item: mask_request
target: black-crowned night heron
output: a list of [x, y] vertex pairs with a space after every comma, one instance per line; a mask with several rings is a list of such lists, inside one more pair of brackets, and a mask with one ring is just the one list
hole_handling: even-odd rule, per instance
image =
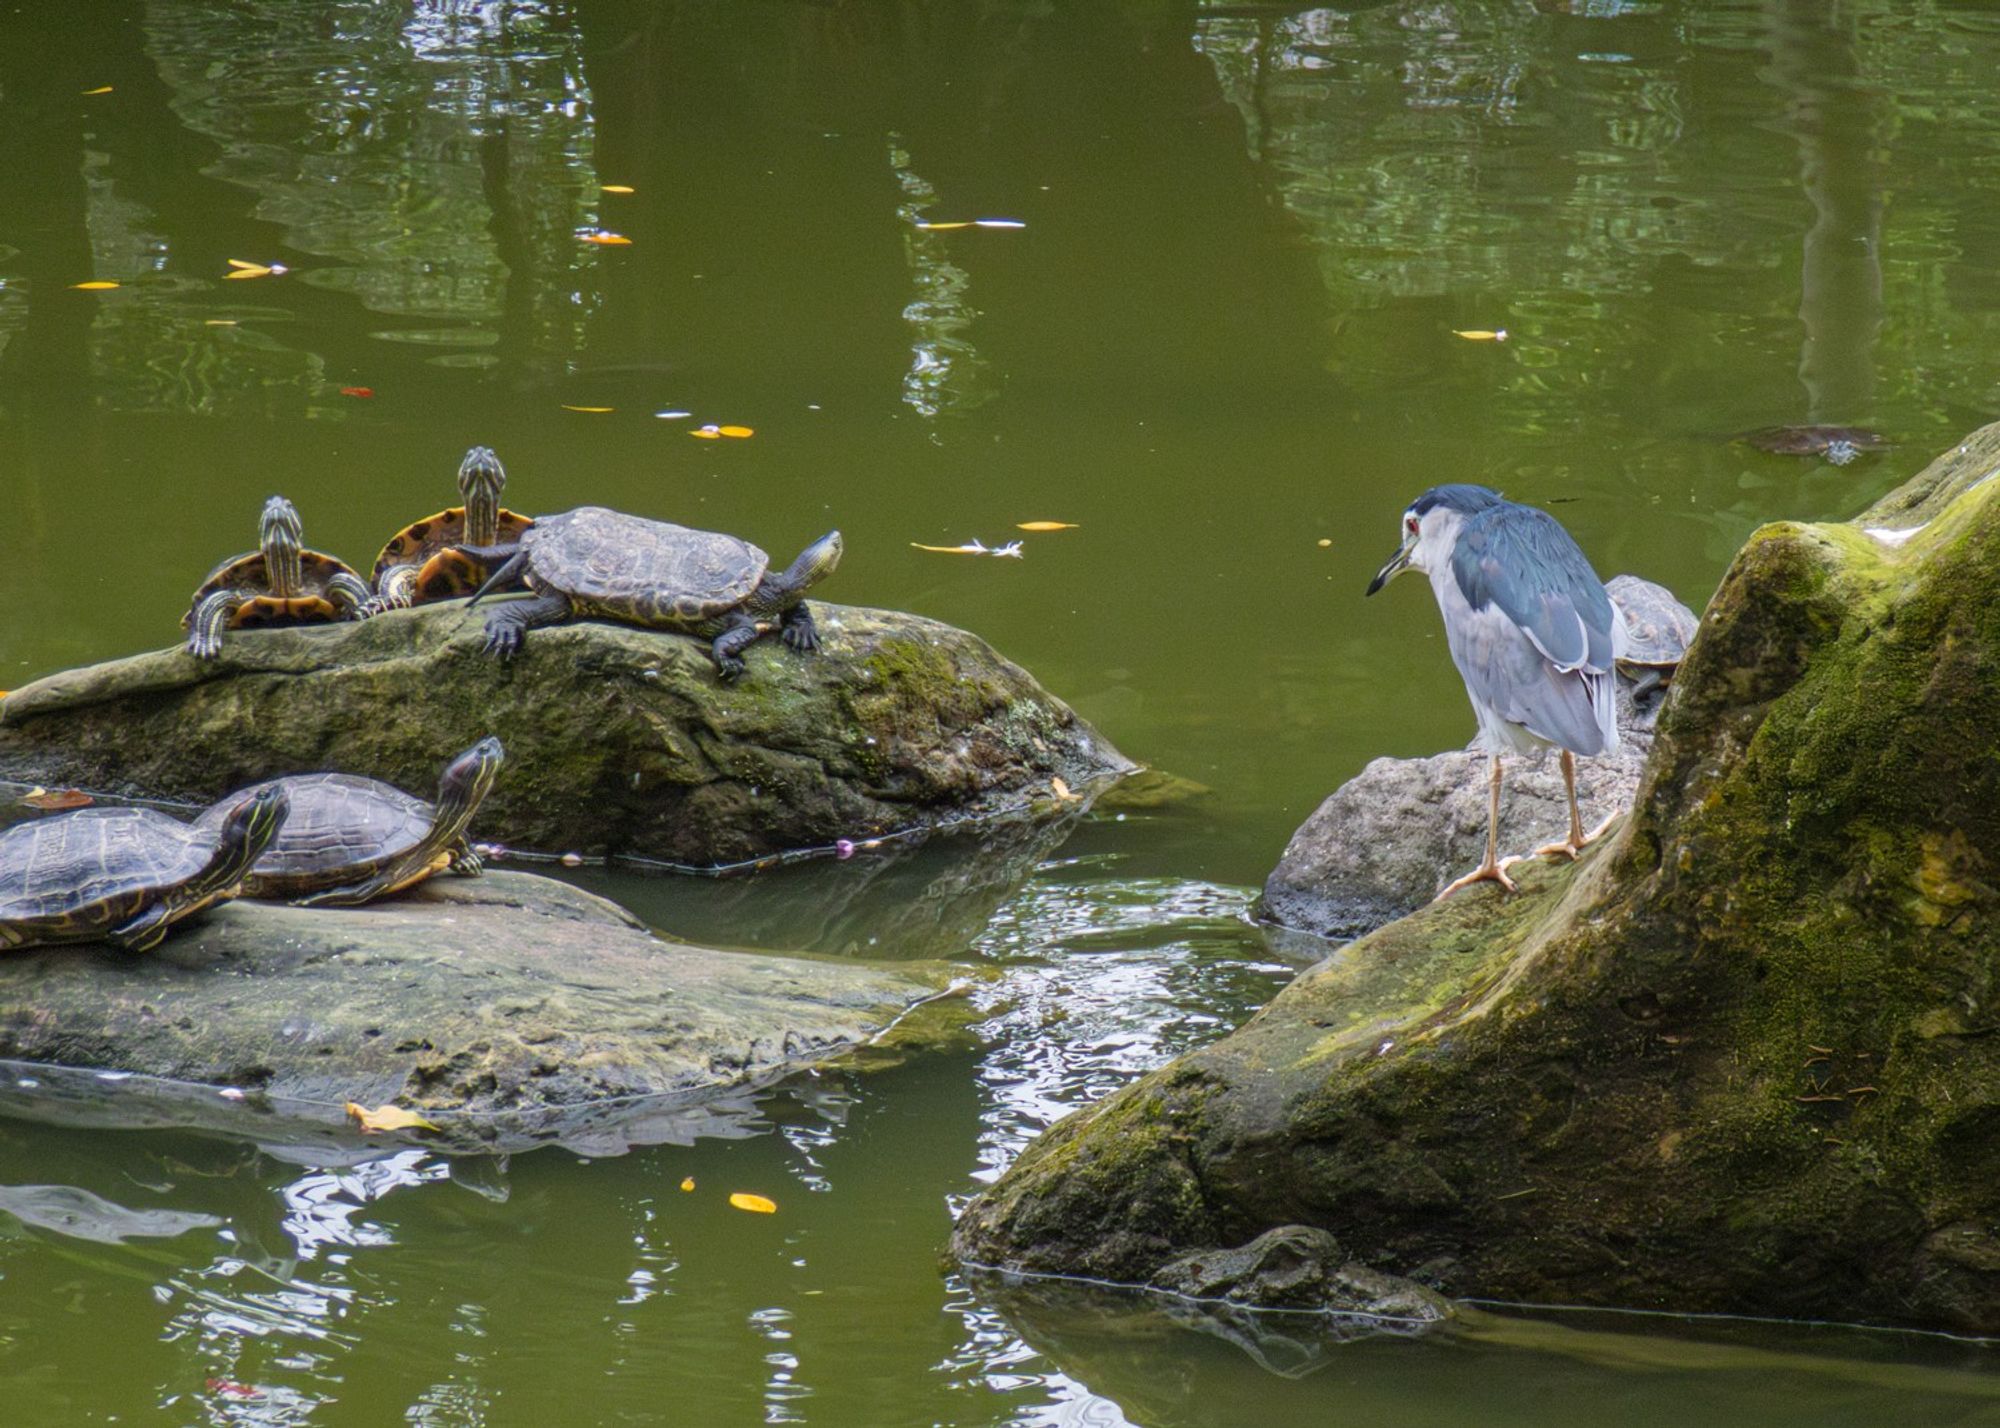
[[1476, 881], [1492, 880], [1514, 890], [1497, 850], [1502, 755], [1559, 745], [1571, 828], [1567, 840], [1537, 849], [1536, 853], [1573, 858], [1612, 821], [1585, 834], [1576, 803], [1574, 756], [1614, 752], [1619, 744], [1613, 685], [1614, 660], [1625, 644], [1625, 625], [1589, 562], [1568, 532], [1546, 511], [1506, 500], [1487, 487], [1451, 483], [1427, 490], [1404, 511], [1402, 545], [1367, 587], [1370, 596], [1407, 568], [1428, 574], [1444, 620], [1449, 648], [1480, 724], [1477, 745], [1491, 756], [1489, 830], [1484, 863], [1445, 888], [1440, 897]]

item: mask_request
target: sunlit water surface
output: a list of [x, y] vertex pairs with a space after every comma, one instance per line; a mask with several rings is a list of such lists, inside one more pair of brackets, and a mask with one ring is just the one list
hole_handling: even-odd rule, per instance
[[[1323, 949], [1269, 936], [1248, 919], [1251, 891], [1316, 800], [1371, 757], [1454, 746], [1472, 725], [1421, 588], [1360, 599], [1410, 496], [1439, 479], [1483, 480], [1557, 511], [1606, 574], [1636, 569], [1701, 605], [1744, 535], [1765, 519], [1848, 516], [1994, 411], [2000, 287], [2000, 19], [1974, 5], [1451, 0], [1329, 8], [1180, 3], [153, 3], [0, 14], [0, 684], [170, 641], [188, 592], [215, 559], [250, 544], [261, 499], [279, 489], [299, 503], [311, 542], [363, 563], [398, 524], [444, 504], [463, 449], [496, 446], [525, 511], [595, 502], [742, 532], [783, 557], [837, 522], [849, 548], [829, 597], [914, 610], [978, 630], [1138, 756], [1212, 790], [1171, 810], [1094, 816], [1061, 848], [940, 849], [880, 873], [805, 867], [732, 883], [579, 874], [678, 935], [721, 944], [956, 961], [986, 973], [952, 1050], [788, 1084], [718, 1135], [602, 1159], [562, 1149], [457, 1164], [412, 1148], [374, 1159], [211, 1136], [0, 1122], [0, 1422], [76, 1423], [1565, 1424], [2000, 1423], [1989, 1349], [1849, 1330], [1588, 1317], [1482, 1317], [1443, 1339], [1344, 1338], [1323, 1323], [1223, 1322], [1075, 1287], [970, 1283], [938, 1267], [951, 1211], [1053, 1119], [1238, 1022]], [[1848, 465], [1763, 454], [1729, 438], [1750, 427], [1810, 421], [1878, 426], [1897, 444]], [[1023, 538], [1020, 561], [911, 549]], [[0, 1106], [25, 1118], [43, 1087], [10, 1084]], [[728, 1208], [738, 1189], [777, 1201], [769, 1217]], [[693, 439], [702, 423], [750, 426], [752, 438]], [[287, 270], [226, 281], [231, 260]]]

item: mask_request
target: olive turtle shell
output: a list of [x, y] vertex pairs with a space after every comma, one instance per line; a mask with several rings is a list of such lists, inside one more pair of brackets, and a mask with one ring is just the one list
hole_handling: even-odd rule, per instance
[[1874, 429], [1821, 424], [1769, 426], [1739, 433], [1735, 439], [1772, 454], [1806, 456], [1827, 454], [1830, 448], [1841, 445], [1860, 451], [1878, 450], [1889, 445], [1887, 437]]
[[227, 628], [235, 629], [338, 620], [343, 612], [326, 594], [333, 576], [344, 573], [360, 578], [346, 563], [326, 553], [309, 549], [301, 551], [302, 593], [294, 597], [279, 597], [271, 592], [271, 582], [264, 555], [257, 551], [233, 557], [211, 571], [194, 593], [180, 623], [190, 629], [194, 610], [206, 596], [224, 588], [260, 592], [231, 612]]
[[63, 930], [78, 933], [109, 929], [137, 915], [164, 893], [200, 874], [216, 852], [216, 832], [185, 824], [149, 808], [86, 808], [17, 825], [0, 834], [0, 922], [55, 920]]
[[427, 834], [435, 817], [434, 805], [383, 782], [349, 774], [321, 773], [270, 780], [239, 791], [203, 811], [194, 825], [212, 839], [218, 836], [233, 807], [266, 787], [281, 786], [286, 792], [291, 810], [280, 832], [253, 866], [243, 892], [250, 897], [294, 896], [363, 879], [386, 862], [409, 851]]
[[1606, 582], [1606, 593], [1619, 608], [1626, 624], [1627, 640], [1618, 660], [1620, 667], [1666, 669], [1678, 666], [1698, 627], [1696, 614], [1661, 585], [1623, 573]]
[[[370, 587], [379, 591], [384, 574], [395, 566], [418, 565], [415, 601], [421, 603], [474, 594], [490, 573], [483, 563], [452, 548], [466, 541], [466, 508], [462, 505], [434, 513], [405, 527], [387, 542], [376, 559], [369, 577]], [[499, 511], [497, 544], [511, 544], [535, 524], [533, 519], [503, 508]]]
[[758, 586], [769, 568], [769, 557], [759, 548], [739, 538], [594, 507], [584, 507], [538, 521], [522, 538], [533, 586], [562, 593], [586, 608], [653, 625], [697, 624], [741, 605]]

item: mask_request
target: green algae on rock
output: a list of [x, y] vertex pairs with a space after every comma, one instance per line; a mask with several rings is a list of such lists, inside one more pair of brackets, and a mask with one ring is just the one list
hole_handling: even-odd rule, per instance
[[1085, 791], [1133, 767], [1070, 709], [976, 636], [918, 616], [821, 604], [822, 653], [805, 659], [767, 640], [749, 654], [750, 673], [730, 686], [717, 682], [703, 644], [678, 636], [594, 621], [542, 631], [521, 656], [505, 664], [483, 653], [480, 613], [453, 601], [345, 624], [230, 635], [212, 663], [170, 649], [53, 675], [0, 699], [0, 777], [147, 797], [207, 801], [254, 781], [313, 769], [357, 773], [423, 791], [453, 752], [490, 733], [504, 740], [511, 758], [474, 828], [479, 838], [556, 851], [618, 852], [710, 865], [946, 823], [1047, 802], [1052, 778]]
[[1303, 975], [1239, 1031], [1160, 1070], [1047, 1132], [959, 1221], [953, 1248], [973, 1263], [1142, 1281], [1174, 1257], [1295, 1223], [1327, 1228], [1359, 1261], [1457, 1293], [1514, 1300], [1832, 1318], [1992, 1332], [2000, 1326], [2000, 752], [2000, 426], [1986, 427], [1853, 523], [1768, 525], [1750, 539], [1723, 581], [1669, 696], [1631, 818], [1576, 866], [1527, 865], [1516, 898], [1478, 889], [1378, 930]]
[[120, 1098], [145, 1102], [148, 1078], [230, 1092], [237, 1105], [252, 1099], [265, 1135], [341, 1121], [344, 1103], [409, 1105], [441, 1128], [425, 1142], [451, 1149], [503, 1149], [588, 1134], [599, 1152], [616, 1147], [619, 1123], [672, 1110], [684, 1124], [702, 1108], [857, 1049], [948, 985], [938, 966], [763, 955], [703, 948], [655, 938], [613, 904], [555, 880], [509, 871], [472, 879], [435, 878], [405, 897], [358, 909], [307, 909], [237, 900], [143, 957], [85, 947], [51, 948], [0, 957], [0, 1059], [109, 1073]]

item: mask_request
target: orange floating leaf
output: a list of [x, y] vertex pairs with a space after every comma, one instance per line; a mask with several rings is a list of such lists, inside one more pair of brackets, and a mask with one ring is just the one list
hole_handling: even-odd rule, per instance
[[680, 1183], [680, 1189], [684, 1192], [692, 1192], [696, 1187], [696, 1182], [693, 1176], [687, 1176]]
[[120, 283], [108, 280], [91, 280], [70, 285], [74, 290], [87, 291], [104, 291], [120, 288]]
[[633, 194], [636, 190], [630, 185], [600, 185], [600, 191], [607, 193], [626, 195]]
[[354, 398], [372, 398], [375, 394], [372, 388], [364, 386], [344, 386], [339, 389], [341, 395]]
[[93, 96], [105, 94], [113, 92], [113, 86], [109, 85], [105, 85], [96, 88], [80, 91], [83, 96]]
[[615, 407], [603, 406], [586, 406], [562, 404], [562, 409], [573, 412], [592, 414], [603, 414], [615, 411]]
[[1038, 533], [1080, 528], [1078, 523], [1054, 521], [1030, 521], [1017, 523], [1016, 528], [1025, 531]]
[[1474, 330], [1452, 330], [1454, 335], [1466, 340], [1505, 342], [1509, 335], [1505, 329], [1489, 330], [1472, 329]]
[[742, 439], [754, 436], [754, 429], [746, 426], [738, 425], [723, 425], [716, 429], [718, 434], [723, 437]]
[[440, 1127], [414, 1112], [391, 1104], [371, 1109], [349, 1101], [345, 1106], [346, 1114], [355, 1121], [362, 1131], [370, 1133], [391, 1130], [417, 1129], [439, 1131]]
[[773, 1200], [760, 1195], [742, 1192], [737, 1192], [730, 1195], [729, 1202], [733, 1207], [750, 1212], [772, 1214], [776, 1212], [777, 1206]]
[[38, 788], [19, 800], [22, 804], [46, 811], [60, 811], [90, 806], [95, 800], [88, 794], [75, 789], [49, 790]]
[[626, 236], [610, 232], [594, 232], [578, 235], [580, 241], [602, 246], [630, 246], [633, 240]]

